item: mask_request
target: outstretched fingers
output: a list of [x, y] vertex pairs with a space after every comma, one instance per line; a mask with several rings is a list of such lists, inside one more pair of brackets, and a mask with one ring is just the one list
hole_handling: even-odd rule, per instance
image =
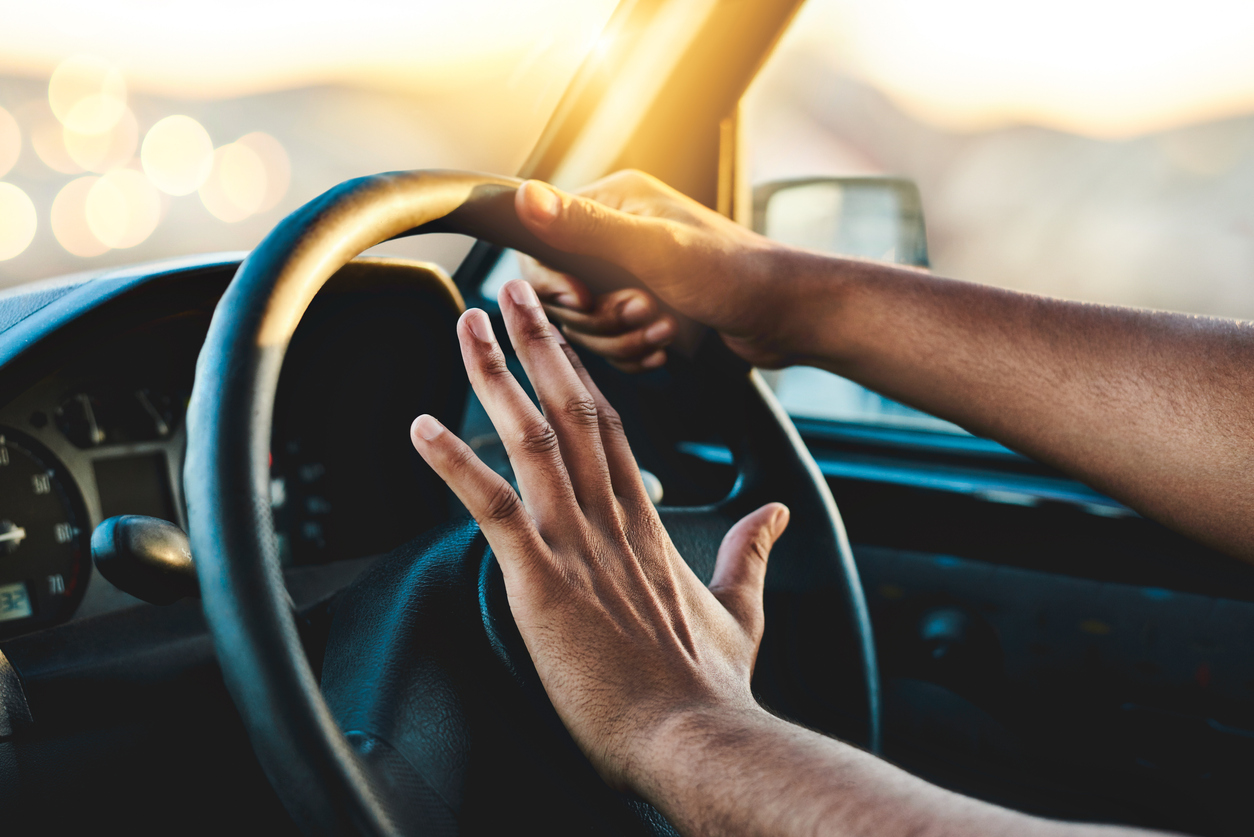
[[450, 487], [476, 520], [501, 561], [507, 562], [517, 557], [536, 559], [549, 551], [521, 500], [508, 483], [479, 459], [470, 447], [432, 416], [423, 414], [411, 424], [411, 440], [415, 448], [428, 464]]
[[488, 315], [480, 309], [471, 309], [462, 316], [457, 329], [465, 365], [471, 385], [496, 429], [510, 458], [524, 503], [543, 535], [568, 529], [573, 515], [578, 514], [579, 509], [563, 458], [557, 431], [537, 409], [510, 371], [503, 353], [494, 335]]
[[620, 500], [633, 505], [650, 505], [637, 462], [631, 450], [618, 412], [613, 408], [592, 379], [575, 350], [568, 344], [563, 344], [563, 349], [568, 361], [596, 404], [600, 439], [614, 492]]
[[511, 341], [535, 390], [546, 418], [554, 430], [575, 495], [587, 515], [594, 516], [615, 516], [612, 488], [601, 439], [598, 404], [573, 368], [562, 347], [563, 339], [546, 317], [533, 288], [522, 279], [505, 284], [500, 297], [501, 307]]

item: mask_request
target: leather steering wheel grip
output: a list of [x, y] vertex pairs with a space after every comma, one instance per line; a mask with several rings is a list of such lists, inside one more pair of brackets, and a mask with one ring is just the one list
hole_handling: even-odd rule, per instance
[[[313, 296], [338, 269], [367, 248], [391, 238], [428, 232], [458, 232], [524, 251], [560, 269], [619, 287], [633, 282], [631, 276], [608, 262], [554, 251], [526, 232], [513, 211], [517, 179], [453, 171], [414, 171], [359, 178], [339, 185], [286, 217], [245, 260], [218, 305], [198, 361], [188, 417], [188, 450], [184, 478], [191, 541], [206, 615], [227, 686], [239, 710], [264, 770], [293, 818], [306, 833], [454, 833], [459, 826], [443, 792], [386, 741], [359, 729], [342, 732], [305, 657], [281, 574], [269, 502], [269, 446], [275, 393], [287, 345]], [[731, 496], [714, 507], [663, 511], [662, 517], [681, 551], [701, 576], [723, 533], [744, 507], [778, 498], [793, 507], [793, 524], [774, 550], [768, 578], [768, 634], [762, 646], [772, 672], [785, 678], [799, 651], [784, 644], [771, 653], [771, 595], [784, 597], [780, 623], [795, 603], [818, 588], [828, 593], [835, 619], [851, 642], [841, 675], [856, 674], [855, 709], [865, 722], [850, 737], [874, 748], [878, 738], [878, 680], [867, 612], [848, 544], [830, 492], [789, 421], [755, 373], [729, 365], [719, 342], [694, 367], [708, 374], [713, 391], [728, 393], [740, 478]], [[825, 677], [822, 664], [794, 692], [765, 695], [806, 715], [813, 677]]]

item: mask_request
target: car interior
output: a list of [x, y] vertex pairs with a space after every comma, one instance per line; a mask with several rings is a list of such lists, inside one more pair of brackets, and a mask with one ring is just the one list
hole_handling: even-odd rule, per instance
[[[624, 0], [608, 20], [601, 49], [576, 72], [523, 168], [493, 175], [431, 170], [361, 175], [292, 212], [250, 253], [194, 255], [19, 286], [0, 295], [0, 818], [13, 833], [73, 833], [118, 826], [134, 833], [500, 833], [522, 827], [550, 833], [674, 834], [648, 804], [605, 786], [559, 723], [511, 620], [498, 567], [468, 513], [410, 446], [408, 424], [424, 411], [456, 429], [491, 467], [510, 477], [509, 460], [463, 372], [453, 327], [466, 307], [483, 307], [503, 330], [494, 289], [517, 272], [514, 250], [610, 285], [632, 281], [611, 265], [547, 250], [511, 214], [518, 176], [574, 187], [621, 168], [638, 168], [769, 236], [805, 246], [928, 266], [923, 194], [899, 177], [813, 178], [747, 183], [738, 103], [801, 7], [799, 0]], [[682, 554], [706, 581], [721, 534], [753, 504], [784, 499], [794, 516], [768, 575], [767, 628], [753, 686], [764, 704], [781, 715], [859, 745], [942, 787], [1041, 816], [1215, 835], [1249, 834], [1248, 791], [1254, 772], [1254, 651], [1240, 639], [1254, 630], [1254, 567], [1197, 544], [1029, 457], [895, 405], [897, 422], [790, 415], [779, 373], [749, 370], [711, 336], [657, 371], [629, 376], [585, 352], [586, 365], [622, 416], [638, 462], [660, 489], [659, 511]], [[391, 237], [452, 232], [477, 240], [452, 276], [429, 262], [362, 253]], [[825, 199], [844, 209], [820, 218]]]

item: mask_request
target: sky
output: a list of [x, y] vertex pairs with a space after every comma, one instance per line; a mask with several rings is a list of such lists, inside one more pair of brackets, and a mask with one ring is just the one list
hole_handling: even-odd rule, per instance
[[[977, 130], [1017, 123], [1039, 124], [1089, 136], [1124, 137], [1254, 110], [1254, 2], [1244, 0], [1052, 0], [1048, 3], [978, 0], [810, 0], [791, 38], [809, 38], [845, 71], [883, 90], [911, 114], [953, 130]], [[592, 43], [614, 0], [355, 0], [350, 4], [281, 0], [220, 0], [211, 4], [181, 0], [40, 0], [0, 0], [0, 74], [46, 77], [62, 58], [75, 53], [93, 53], [121, 67], [134, 90], [183, 98], [222, 98], [329, 82], [436, 92], [498, 78], [502, 64], [525, 66]]]
[[805, 26], [794, 27], [794, 36], [820, 42], [842, 68], [890, 95], [905, 110], [936, 125], [969, 132], [1025, 122], [1094, 137], [1123, 138], [1254, 111], [1254, 3], [1246, 0], [1058, 0], [1032, 2], [997, 0], [816, 0], [801, 12]]
[[279, 0], [216, 0], [212, 3], [177, 0], [0, 0], [0, 73], [46, 78], [61, 59], [74, 54], [93, 54], [121, 68], [134, 90], [181, 98], [226, 98], [324, 83], [346, 83], [436, 91], [496, 76], [502, 64], [524, 65], [556, 50], [585, 51], [599, 34], [615, 0], [456, 0], [353, 0], [349, 3]]

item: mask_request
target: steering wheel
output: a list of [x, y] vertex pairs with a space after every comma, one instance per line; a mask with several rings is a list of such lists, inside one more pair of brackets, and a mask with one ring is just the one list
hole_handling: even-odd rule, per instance
[[[305, 655], [281, 574], [269, 502], [269, 448], [275, 391], [287, 346], [307, 306], [324, 282], [361, 251], [390, 238], [425, 232], [460, 232], [526, 252], [559, 269], [620, 285], [633, 280], [613, 264], [554, 251], [529, 234], [514, 215], [515, 179], [451, 171], [414, 171], [359, 178], [334, 188], [284, 219], [242, 264], [215, 312], [198, 364], [189, 412], [185, 494], [204, 607], [225, 679], [265, 772], [296, 823], [309, 833], [488, 833], [527, 822], [553, 832], [644, 834], [674, 833], [657, 811], [604, 785], [567, 735], [545, 694], [510, 615], [499, 570], [474, 522], [457, 522], [431, 532], [380, 560], [343, 594], [336, 609], [319, 681]], [[729, 496], [709, 507], [660, 509], [661, 517], [680, 552], [704, 581], [709, 580], [720, 539], [739, 517], [768, 500], [782, 501], [792, 509], [792, 524], [773, 549], [767, 577], [766, 631], [754, 677], [755, 692], [773, 710], [874, 749], [878, 739], [878, 681], [866, 605], [840, 518], [824, 480], [788, 418], [761, 379], [713, 339], [692, 363], [693, 378], [724, 417], [738, 478]]]

